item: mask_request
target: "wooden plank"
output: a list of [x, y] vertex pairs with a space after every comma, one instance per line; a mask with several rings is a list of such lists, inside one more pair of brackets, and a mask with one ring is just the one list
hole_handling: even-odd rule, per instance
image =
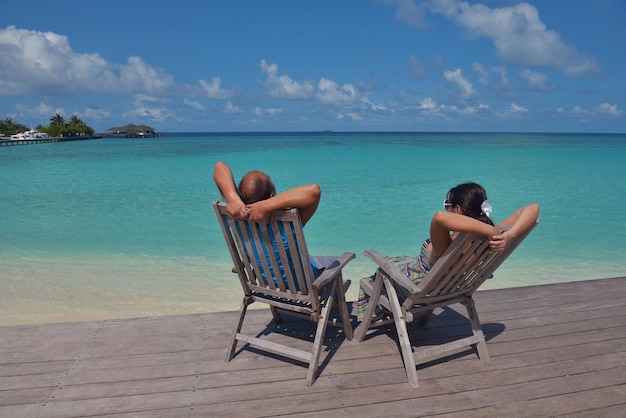
[[[626, 406], [626, 277], [591, 281], [478, 292], [474, 297], [487, 338], [491, 361], [488, 366], [479, 361], [474, 350], [466, 350], [445, 359], [417, 366], [421, 386], [416, 390], [408, 384], [396, 338], [390, 327], [368, 336], [364, 342], [346, 341], [341, 330], [329, 326], [321, 360], [320, 375], [311, 388], [306, 387], [307, 365], [247, 348], [239, 349], [231, 363], [223, 362], [228, 339], [238, 317], [234, 312], [75, 323], [0, 327], [0, 416], [37, 416], [54, 417], [107, 415], [116, 417], [263, 416], [388, 416], [391, 410], [395, 416], [502, 416], [533, 415], [622, 416]], [[269, 333], [265, 338], [278, 343], [289, 341], [294, 348], [308, 347], [313, 339], [315, 323], [288, 318], [279, 326], [272, 323], [270, 310], [252, 310], [247, 314], [246, 332], [252, 335]], [[427, 346], [472, 332], [461, 308], [437, 310], [425, 330], [413, 325], [408, 328], [412, 341]]]

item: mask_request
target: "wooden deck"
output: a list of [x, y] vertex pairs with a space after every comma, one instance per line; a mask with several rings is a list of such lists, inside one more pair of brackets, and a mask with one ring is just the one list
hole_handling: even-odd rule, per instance
[[[361, 343], [345, 341], [333, 326], [328, 329], [321, 373], [311, 388], [306, 388], [306, 366], [244, 348], [230, 363], [224, 363], [224, 350], [236, 319], [235, 312], [58, 324], [0, 327], [0, 417], [67, 417], [108, 416], [122, 417], [259, 416], [348, 416], [352, 417], [453, 416], [542, 416], [621, 417], [626, 415], [626, 277], [478, 292], [475, 298], [491, 356], [490, 365], [481, 364], [473, 350], [462, 352], [443, 361], [418, 366], [419, 389], [408, 385], [398, 348], [391, 332], [376, 332]], [[448, 309], [432, 319], [426, 331], [411, 327], [412, 340], [421, 339], [424, 345], [460, 332], [469, 334], [469, 325], [456, 311]], [[287, 319], [278, 332], [267, 336], [276, 340], [293, 339], [298, 347], [312, 340], [309, 322]], [[261, 333], [268, 329], [277, 330], [267, 309], [249, 311], [245, 330]]]

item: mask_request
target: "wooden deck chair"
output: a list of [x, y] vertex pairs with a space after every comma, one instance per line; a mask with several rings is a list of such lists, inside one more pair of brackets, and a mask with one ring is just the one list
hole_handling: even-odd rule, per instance
[[[315, 379], [325, 333], [331, 308], [338, 305], [341, 319], [334, 324], [343, 327], [346, 339], [351, 340], [353, 333], [345, 296], [349, 281], [343, 282], [342, 268], [355, 257], [354, 253], [344, 253], [334, 264], [327, 268], [316, 279], [311, 265], [298, 210], [292, 209], [273, 212], [268, 223], [258, 223], [246, 220], [237, 221], [228, 216], [225, 203], [214, 200], [213, 205], [234, 265], [233, 272], [237, 272], [244, 294], [238, 323], [231, 339], [226, 358], [227, 363], [233, 358], [239, 341], [258, 347], [266, 351], [308, 363], [307, 386], [311, 385]], [[281, 313], [304, 318], [318, 323], [311, 352], [293, 348], [253, 336], [243, 335], [241, 331], [247, 308], [252, 302], [261, 302], [269, 305], [276, 323], [281, 324]], [[273, 236], [277, 238], [279, 245], [273, 246]], [[282, 240], [288, 245], [281, 245]]]
[[[475, 291], [484, 283], [525, 238], [536, 224], [508, 244], [504, 251], [498, 252], [490, 251], [488, 241], [482, 236], [466, 233], [460, 233], [419, 284], [415, 284], [385, 258], [375, 251], [365, 251], [364, 254], [375, 262], [378, 266], [374, 282], [363, 278], [360, 283], [366, 293], [370, 297], [363, 320], [355, 330], [356, 339], [360, 342], [364, 339], [368, 329], [393, 322], [396, 328], [400, 347], [409, 383], [414, 387], [418, 387], [416, 365], [447, 356], [460, 349], [474, 345], [482, 362], [489, 363], [489, 357], [485, 339], [472, 296]], [[419, 316], [419, 325], [425, 327], [434, 309], [456, 303], [465, 304], [473, 333], [472, 336], [413, 351], [406, 325]], [[377, 321], [373, 320], [378, 303], [387, 310], [387, 314]]]

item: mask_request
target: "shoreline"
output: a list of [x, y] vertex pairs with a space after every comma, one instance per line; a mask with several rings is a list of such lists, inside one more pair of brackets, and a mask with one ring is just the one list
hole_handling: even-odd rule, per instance
[[[241, 290], [237, 289], [238, 293], [234, 300], [236, 301], [231, 308], [223, 306], [212, 309], [206, 306], [193, 308], [187, 305], [184, 309], [176, 309], [171, 305], [169, 309], [151, 310], [143, 312], [129, 310], [106, 314], [100, 311], [87, 312], [83, 311], [76, 312], [36, 313], [20, 313], [0, 315], [0, 327], [7, 327], [37, 325], [44, 325], [70, 323], [79, 323], [99, 321], [109, 321], [177, 316], [218, 313], [238, 311], [241, 300]], [[488, 282], [480, 288], [477, 292], [507, 289], [520, 289], [530, 287], [538, 287], [579, 282], [612, 279], [626, 279], [626, 275], [607, 277], [587, 278], [576, 280], [526, 284], [517, 286], [499, 287], [488, 287]], [[248, 309], [267, 309], [267, 304], [251, 304]], [[347, 294], [347, 303], [354, 303], [357, 299]], [[349, 292], [355, 292], [358, 287], [354, 285], [354, 279]]]

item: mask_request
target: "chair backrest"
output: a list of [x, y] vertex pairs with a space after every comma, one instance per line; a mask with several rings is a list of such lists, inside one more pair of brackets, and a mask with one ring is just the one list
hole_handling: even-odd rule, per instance
[[418, 291], [409, 298], [415, 300], [426, 298], [430, 301], [434, 302], [460, 295], [471, 295], [488, 279], [493, 276], [494, 272], [528, 235], [536, 225], [535, 224], [523, 233], [514, 238], [503, 251], [491, 251], [486, 237], [480, 235], [467, 233], [460, 233], [418, 285]]
[[223, 234], [234, 264], [234, 270], [238, 275], [245, 294], [249, 295], [253, 292], [276, 297], [311, 303], [320, 303], [313, 285], [314, 276], [303, 232], [301, 220], [297, 209], [278, 210], [272, 213], [268, 223], [261, 223], [245, 220], [235, 220], [228, 215], [225, 202], [214, 201], [213, 205]]

